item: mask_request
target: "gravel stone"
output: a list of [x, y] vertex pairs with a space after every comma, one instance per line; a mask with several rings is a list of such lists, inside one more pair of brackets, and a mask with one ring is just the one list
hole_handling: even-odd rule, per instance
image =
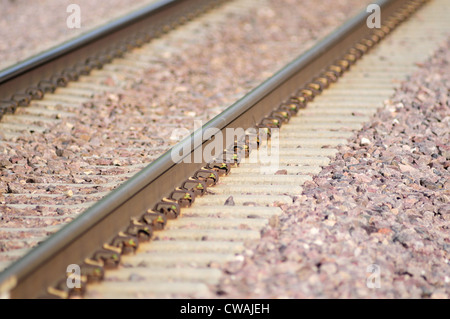
[[235, 204], [234, 200], [232, 196], [228, 197], [224, 204], [226, 206], [235, 206]]

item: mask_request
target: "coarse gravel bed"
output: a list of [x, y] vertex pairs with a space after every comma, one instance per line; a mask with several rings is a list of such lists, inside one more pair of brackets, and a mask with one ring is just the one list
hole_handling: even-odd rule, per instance
[[[354, 137], [348, 145], [341, 146], [334, 160], [311, 181], [305, 183], [302, 195], [291, 205], [282, 207], [285, 211], [278, 228], [268, 228], [261, 241], [252, 245], [242, 268], [224, 269], [229, 273], [219, 286], [214, 288], [214, 297], [237, 298], [450, 298], [450, 268], [449, 264], [450, 242], [450, 108], [450, 38], [446, 43], [409, 78], [402, 85], [380, 111]], [[371, 144], [361, 143], [363, 138], [368, 139]]]

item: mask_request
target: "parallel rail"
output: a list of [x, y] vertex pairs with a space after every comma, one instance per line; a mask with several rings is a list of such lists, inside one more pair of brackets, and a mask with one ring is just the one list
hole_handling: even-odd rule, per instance
[[[304, 107], [308, 100], [318, 93], [314, 91], [318, 84], [315, 80], [319, 75], [328, 74], [330, 81], [333, 76], [338, 77], [352, 61], [360, 56], [411, 14], [423, 1], [383, 0], [378, 2], [382, 11], [382, 29], [373, 30], [368, 28], [366, 22], [368, 14], [364, 11], [350, 20], [316, 45], [262, 84], [163, 155], [131, 179], [90, 208], [80, 216], [5, 270], [0, 276], [0, 292], [12, 298], [35, 298], [41, 296], [59, 295], [66, 296], [63, 291], [56, 289], [61, 280], [65, 281], [67, 264], [79, 264], [90, 269], [84, 272], [90, 278], [101, 277], [104, 265], [99, 259], [91, 258], [101, 250], [110, 257], [116, 251], [118, 256], [131, 246], [136, 246], [135, 239], [125, 234], [124, 238], [133, 242], [128, 246], [123, 243], [116, 249], [107, 246], [105, 251], [105, 243], [112, 243], [119, 233], [126, 231], [131, 219], [141, 220], [150, 208], [171, 218], [179, 213], [179, 201], [168, 201], [173, 207], [159, 210], [157, 206], [163, 198], [170, 198], [175, 188], [179, 187], [197, 171], [207, 166], [206, 162], [196, 163], [192, 161], [186, 163], [182, 160], [176, 164], [172, 159], [172, 152], [186, 149], [190, 151], [185, 157], [191, 157], [194, 151], [203, 151], [212, 142], [213, 136], [206, 134], [215, 129], [222, 131], [227, 129], [250, 128], [260, 123], [280, 105], [295, 96], [297, 106]], [[212, 173], [214, 168], [210, 167]], [[85, 259], [90, 258], [90, 262]]]
[[225, 0], [160, 0], [111, 22], [58, 46], [8, 68], [0, 71], [0, 118], [5, 113], [13, 113], [18, 106], [26, 106], [34, 99], [41, 99], [46, 92], [53, 91], [59, 86], [65, 86], [68, 81], [76, 80], [79, 75], [88, 74], [92, 69], [101, 68], [103, 64], [110, 62], [113, 58], [122, 56], [127, 50], [139, 46], [189, 20], [224, 1]]

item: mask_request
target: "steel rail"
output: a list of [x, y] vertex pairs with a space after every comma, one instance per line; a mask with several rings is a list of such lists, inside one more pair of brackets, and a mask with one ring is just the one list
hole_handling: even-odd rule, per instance
[[113, 57], [122, 55], [127, 49], [138, 46], [165, 32], [224, 1], [222, 0], [160, 0], [88, 32], [19, 63], [0, 71], [0, 105], [4, 105], [0, 111], [7, 109], [14, 112], [16, 107], [28, 105], [31, 99], [40, 99], [43, 94], [37, 94], [36, 90], [45, 90], [49, 84], [57, 86], [64, 86], [68, 80], [76, 79], [79, 74], [96, 67], [98, 68]]
[[[131, 218], [142, 216], [148, 209], [153, 207], [196, 171], [205, 166], [206, 162], [197, 163], [180, 161], [176, 164], [172, 159], [172, 153], [188, 149], [190, 152], [184, 156], [190, 158], [195, 150], [203, 150], [211, 141], [211, 135], [205, 134], [215, 129], [224, 130], [228, 128], [252, 128], [295, 92], [325, 70], [354, 45], [371, 34], [373, 30], [368, 28], [366, 22], [369, 13], [364, 11], [349, 20], [277, 73], [174, 147], [129, 180], [87, 210], [81, 215], [5, 270], [0, 276], [0, 291], [12, 298], [35, 298], [45, 293], [47, 288], [55, 284], [66, 275], [66, 269], [68, 264], [80, 264], [106, 243], [110, 242], [129, 223]], [[402, 0], [379, 0], [378, 5], [382, 8], [382, 22], [408, 1]]]

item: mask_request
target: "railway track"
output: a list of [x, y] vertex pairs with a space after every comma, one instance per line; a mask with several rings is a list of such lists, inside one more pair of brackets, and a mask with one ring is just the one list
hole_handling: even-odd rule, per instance
[[[121, 24], [128, 28], [141, 30], [143, 26], [148, 30], [147, 38], [165, 30], [155, 31], [173, 24], [172, 12], [179, 16], [183, 10], [188, 20], [201, 12], [201, 3], [191, 3], [190, 11], [179, 8], [183, 1], [173, 5], [174, 1], [160, 1], [130, 15], [65, 44], [63, 48], [55, 49], [22, 64], [2, 71], [0, 92], [9, 98], [1, 102], [0, 138], [4, 154], [11, 151], [16, 160], [2, 162], [1, 200], [4, 205], [1, 216], [13, 227], [4, 226], [0, 231], [0, 269], [4, 268], [35, 245], [59, 229], [65, 223], [78, 215], [95, 201], [137, 172], [167, 149], [158, 145], [160, 139], [168, 136], [156, 138], [145, 136], [140, 140], [134, 135], [126, 140], [120, 138], [113, 150], [106, 151], [100, 156], [89, 151], [76, 151], [63, 154], [68, 142], [72, 143], [73, 139], [49, 142], [36, 140], [36, 135], [44, 136], [58, 125], [74, 125], [72, 119], [83, 116], [88, 117], [81, 109], [84, 102], [92, 100], [93, 95], [130, 85], [143, 74], [142, 68], [158, 58], [166, 43], [157, 38], [152, 40], [152, 46], [142, 45], [125, 54], [123, 45], [131, 40], [116, 34]], [[72, 73], [78, 80], [53, 86], [49, 82], [56, 80], [58, 76], [42, 80], [34, 86], [44, 86], [48, 89], [40, 100], [29, 96], [25, 106], [14, 100], [12, 92], [23, 95], [27, 89], [10, 84], [21, 79], [20, 72], [26, 73], [35, 64], [49, 72], [68, 73], [58, 69], [59, 58], [64, 60], [65, 65], [76, 64]], [[100, 47], [103, 53], [107, 52], [101, 43], [89, 43], [88, 39], [101, 38], [100, 34], [109, 34], [111, 38], [109, 53], [114, 58], [112, 64], [95, 66], [85, 60], [87, 50], [95, 50], [96, 46]], [[31, 151], [24, 149], [27, 138], [30, 143], [41, 143], [38, 158], [32, 155], [21, 156]], [[60, 162], [45, 159], [45, 152], [52, 151], [59, 147], [56, 156], [67, 160]], [[66, 174], [67, 170], [80, 165], [77, 159], [82, 158], [80, 172]], [[181, 118], [175, 117], [166, 121], [168, 129]], [[82, 136], [82, 144], [86, 142], [86, 134], [81, 132], [84, 136], [71, 135], [76, 139]], [[154, 15], [167, 15], [167, 22], [161, 17], [152, 20]], [[72, 58], [65, 56], [66, 51], [74, 52]], [[208, 2], [206, 10], [218, 2]], [[132, 43], [127, 43], [127, 49], [133, 49]], [[101, 142], [103, 138], [98, 132], [97, 139]], [[23, 80], [22, 85], [34, 85]], [[138, 126], [146, 119], [141, 116]], [[190, 23], [191, 27], [196, 27], [196, 23]], [[135, 23], [144, 25], [132, 27]], [[8, 89], [14, 86], [17, 91]], [[163, 22], [167, 24], [157, 26]]]
[[[389, 97], [392, 90], [392, 78], [400, 79], [412, 70], [411, 63], [422, 57], [423, 51], [407, 55], [409, 47], [396, 47], [388, 44], [395, 36], [388, 34], [420, 6], [423, 1], [386, 1], [380, 3], [383, 13], [383, 28], [372, 31], [365, 26], [366, 13], [360, 14], [203, 127], [201, 133], [213, 128], [250, 128], [259, 122], [264, 129], [274, 129], [271, 139], [266, 143], [261, 140], [260, 149], [249, 153], [260, 161], [248, 164], [243, 153], [236, 155], [242, 163], [234, 168], [234, 149], [227, 149], [232, 161], [228, 164], [223, 157], [212, 162], [173, 163], [172, 152], [166, 153], [9, 268], [1, 274], [2, 291], [12, 297], [58, 296], [65, 297], [80, 295], [87, 287], [87, 297], [106, 297], [180, 295], [204, 294], [220, 279], [223, 264], [231, 268], [244, 260], [246, 240], [258, 240], [262, 229], [277, 225], [277, 218], [282, 212], [281, 206], [291, 203], [301, 191], [301, 185], [328, 163], [336, 151], [333, 147], [346, 141], [381, 105], [380, 101]], [[175, 150], [192, 150], [201, 145], [202, 150], [218, 141], [218, 136], [213, 140], [197, 132], [177, 145]], [[261, 175], [261, 161], [278, 158], [259, 156], [267, 146], [276, 145], [277, 137], [279, 142], [279, 161], [274, 171]], [[78, 289], [67, 289], [65, 274], [68, 263], [81, 265], [83, 285]], [[411, 31], [401, 31], [399, 42], [409, 40], [414, 48], [425, 41], [426, 29], [421, 34], [410, 20]], [[446, 17], [440, 10], [439, 0], [436, 4], [426, 6], [423, 10], [432, 17]], [[439, 34], [429, 45], [434, 45], [446, 32], [438, 32], [445, 24], [444, 18], [434, 19], [435, 32]], [[238, 149], [255, 146], [256, 140], [245, 144], [242, 134], [237, 137]], [[352, 77], [342, 75], [351, 66]], [[106, 279], [96, 285], [86, 283]], [[120, 258], [120, 265], [118, 270], [107, 270], [117, 266]], [[279, 137], [274, 132], [281, 126]], [[255, 136], [246, 134], [250, 140]], [[366, 56], [366, 51], [374, 52]]]

